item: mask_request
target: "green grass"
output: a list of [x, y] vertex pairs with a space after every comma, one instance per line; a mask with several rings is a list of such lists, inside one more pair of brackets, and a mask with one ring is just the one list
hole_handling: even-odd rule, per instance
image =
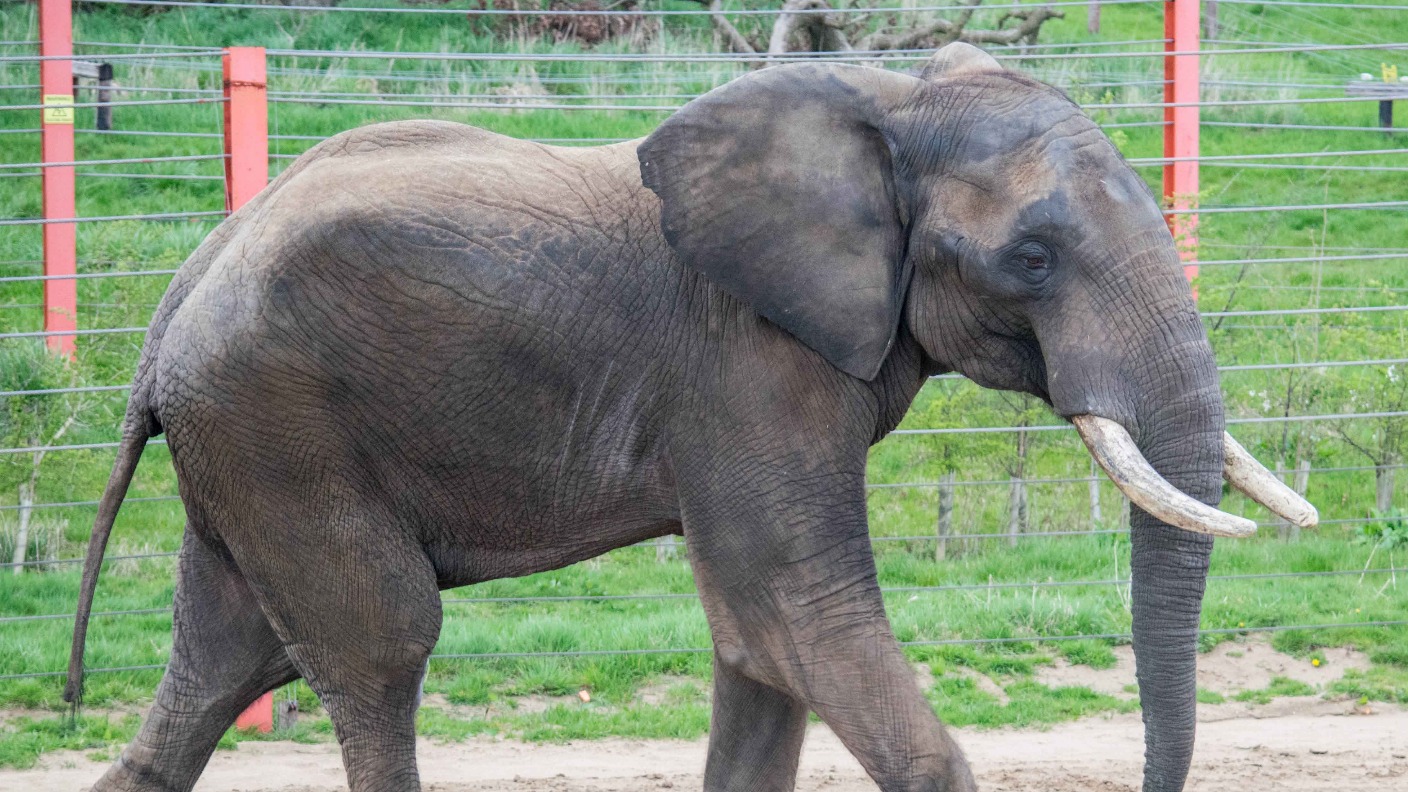
[[19, 717], [0, 725], [0, 766], [21, 769], [32, 767], [43, 753], [58, 750], [81, 750], [98, 749], [124, 744], [134, 736], [140, 721], [139, 716], [133, 714], [116, 718], [100, 715], [81, 716], [71, 725], [66, 718], [55, 717], [45, 718]]
[[[1034, 673], [1056, 656], [1101, 669], [1114, 663], [1110, 639], [1039, 644], [1040, 636], [1128, 632], [1127, 587], [1106, 585], [899, 592], [885, 598], [900, 640], [1011, 639], [983, 646], [915, 646], [907, 653], [934, 670], [930, 701], [949, 723], [983, 726], [1034, 725], [1137, 706], [1085, 690], [1041, 686]], [[486, 733], [554, 741], [606, 735], [695, 738], [707, 728], [710, 655], [699, 653], [433, 662], [426, 690], [447, 702], [421, 711], [421, 733], [449, 741]], [[573, 45], [504, 41], [484, 23], [439, 17], [302, 14], [210, 8], [144, 13], [79, 6], [76, 40], [457, 52], [518, 49], [574, 51]], [[933, 541], [892, 539], [933, 534], [938, 493], [930, 487], [872, 490], [870, 515], [882, 585], [894, 587], [1127, 578], [1129, 541], [1119, 536], [955, 540], [944, 563], [933, 563]], [[274, 60], [271, 90], [475, 94], [480, 78], [564, 94], [694, 94], [739, 72], [726, 65], [562, 62], [537, 64]], [[625, 600], [575, 603], [447, 604], [439, 654], [710, 646], [704, 617], [694, 600]], [[1214, 629], [1403, 619], [1408, 597], [1381, 574], [1289, 579], [1211, 580], [1202, 625]], [[1204, 267], [1198, 286], [1204, 308], [1249, 310], [1404, 303], [1408, 281], [1401, 261], [1356, 261]], [[1408, 227], [1401, 212], [1289, 212], [1205, 215], [1199, 228], [1204, 261], [1408, 248]], [[1402, 313], [1209, 319], [1220, 364], [1401, 358], [1408, 336]], [[275, 103], [270, 108], [271, 133], [320, 137], [368, 122], [430, 115], [530, 138], [630, 138], [648, 133], [664, 114], [631, 111], [463, 110]], [[1406, 409], [1408, 381], [1397, 366], [1227, 372], [1222, 379], [1230, 416], [1245, 417]], [[1402, 199], [1403, 172], [1269, 170], [1204, 166], [1204, 205], [1270, 205]], [[690, 593], [694, 586], [683, 560], [656, 563], [652, 549], [627, 549], [565, 570], [446, 592], [447, 599], [635, 592]], [[1242, 425], [1234, 433], [1262, 459], [1286, 466], [1308, 458], [1317, 469], [1361, 466], [1397, 451], [1402, 419]], [[1005, 481], [1016, 469], [1015, 435], [896, 436], [873, 449], [869, 474], [874, 483], [925, 482], [956, 469], [961, 481]], [[1236, 6], [1221, 8], [1224, 39], [1290, 41], [1404, 40], [1408, 21], [1402, 14]], [[36, 344], [6, 342], [0, 354], [0, 390], [120, 384], [130, 380], [141, 336], [83, 336], [75, 365], [58, 365]], [[1352, 645], [1368, 653], [1374, 667], [1329, 686], [1331, 694], [1377, 701], [1408, 701], [1408, 630], [1378, 628], [1275, 632], [1274, 646], [1308, 661], [1322, 647]], [[1359, 570], [1371, 549], [1351, 541], [1355, 524], [1330, 524], [1288, 543], [1273, 537], [1217, 544], [1213, 575]], [[78, 229], [83, 272], [176, 268], [214, 224], [182, 221], [87, 224]], [[6, 446], [46, 444], [72, 414], [61, 443], [114, 441], [125, 392], [7, 399], [0, 426]], [[1266, 96], [1232, 83], [1265, 80], [1327, 83], [1315, 96], [1339, 95], [1338, 81], [1376, 68], [1384, 52], [1205, 58], [1206, 99]], [[130, 501], [174, 495], [176, 486], [165, 447], [147, 449], [108, 549], [109, 556], [176, 550], [184, 514], [178, 501]], [[127, 214], [223, 208], [219, 181], [105, 179], [80, 176], [79, 214]], [[1055, 422], [1029, 400], [982, 391], [966, 382], [940, 379], [925, 387], [904, 425], [911, 428]], [[133, 718], [84, 717], [75, 731], [62, 732], [55, 717], [17, 717], [0, 724], [0, 766], [25, 767], [44, 751], [69, 748], [109, 754], [132, 734]], [[1151, 86], [1101, 86], [1161, 75], [1157, 59], [1028, 62], [1021, 67], [1092, 103], [1158, 100]], [[1202, 130], [1204, 154], [1233, 154], [1387, 148], [1396, 142], [1379, 133], [1206, 127]], [[170, 647], [170, 613], [96, 618], [89, 633], [88, 662], [94, 668], [161, 663]], [[166, 276], [79, 281], [82, 327], [142, 327], [162, 295]], [[1085, 482], [1030, 485], [1032, 532], [1115, 527], [1121, 498], [1109, 484], [1100, 489], [1103, 525], [1092, 526]], [[98, 611], [170, 608], [171, 558], [108, 564], [95, 602]], [[0, 633], [0, 675], [63, 669], [72, 621], [55, 619], [8, 624]], [[72, 613], [79, 578], [75, 566], [0, 576], [0, 617]], [[40, 502], [94, 501], [108, 478], [111, 450], [56, 452], [44, 458], [37, 487]], [[1371, 517], [1375, 477], [1365, 470], [1312, 475], [1309, 494], [1327, 520]], [[1373, 125], [1372, 104], [1208, 109], [1208, 119], [1308, 124]], [[214, 154], [218, 139], [102, 136], [79, 133], [81, 159]], [[1085, 475], [1087, 458], [1070, 432], [1032, 432], [1021, 473], [1030, 480]], [[219, 107], [118, 107], [118, 129], [218, 132]], [[965, 535], [1006, 531], [1006, 484], [957, 488], [955, 523]], [[86, 699], [98, 711], [148, 703], [159, 671], [91, 674]], [[118, 67], [123, 84], [219, 89], [214, 61], [182, 60], [173, 67]], [[603, 44], [597, 51], [709, 51], [706, 19], [671, 20], [657, 39]], [[1160, 38], [1159, 4], [1105, 8], [1103, 40]], [[39, 330], [38, 285], [0, 282], [0, 331]], [[0, 232], [0, 276], [35, 275], [42, 248], [37, 227]], [[82, 554], [94, 510], [84, 506], [44, 510], [57, 537], [47, 552], [64, 558]], [[0, 680], [0, 706], [60, 712], [59, 678]], [[0, 217], [35, 216], [40, 209], [37, 179], [0, 177]], [[309, 689], [293, 685], [304, 715], [287, 739], [331, 739], [331, 730]], [[1114, 128], [1112, 137], [1131, 159], [1161, 154], [1158, 129]], [[34, 38], [33, 7], [9, 3], [0, 10], [0, 41]], [[10, 505], [33, 462], [28, 454], [0, 457], [0, 505]], [[1047, 26], [1042, 42], [1088, 41], [1078, 8]], [[0, 135], [0, 162], [29, 162], [39, 155], [33, 135]], [[219, 162], [184, 162], [109, 170], [216, 176]], [[0, 87], [35, 83], [33, 67], [0, 63]], [[1405, 166], [1403, 156], [1381, 155], [1330, 160], [1337, 165]], [[1149, 111], [1100, 111], [1102, 124], [1149, 120]], [[671, 686], [659, 705], [643, 704], [639, 691], [664, 679]], [[33, 115], [0, 112], [0, 130], [33, 127]], [[527, 696], [568, 698], [538, 711], [512, 705]], [[1262, 511], [1231, 494], [1225, 508], [1265, 520]], [[314, 141], [277, 140], [275, 153], [297, 155]], [[959, 669], [986, 675], [1003, 689], [1002, 700]], [[1254, 700], [1296, 692], [1274, 684]], [[79, 110], [78, 129], [92, 128], [91, 111]], [[1403, 563], [1381, 551], [1373, 566]], [[231, 733], [222, 746], [258, 737]], [[584, 686], [592, 692], [590, 705], [574, 699]], [[1206, 637], [1204, 650], [1232, 636]], [[5, 91], [1, 102], [30, 93]]]
[[1280, 676], [1273, 678], [1266, 688], [1261, 690], [1244, 691], [1235, 695], [1234, 700], [1245, 703], [1266, 704], [1276, 697], [1291, 696], [1306, 696], [1315, 694], [1315, 689], [1306, 683]]

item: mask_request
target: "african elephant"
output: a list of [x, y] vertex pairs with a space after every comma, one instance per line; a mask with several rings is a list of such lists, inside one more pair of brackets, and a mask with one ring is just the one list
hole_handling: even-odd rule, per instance
[[756, 71], [689, 103], [643, 140], [583, 150], [541, 146], [446, 122], [371, 125], [323, 141], [214, 231], [177, 273], [150, 326], [124, 422], [123, 438], [88, 549], [66, 697], [80, 696], [83, 638], [105, 541], [146, 439], [166, 432], [188, 520], [179, 560], [172, 659], [141, 732], [96, 787], [104, 790], [189, 790], [230, 721], [260, 693], [302, 676], [330, 712], [353, 792], [418, 789], [413, 720], [419, 677], [441, 629], [440, 589], [561, 567], [648, 538], [682, 532], [715, 645], [713, 713], [704, 784], [707, 790], [791, 790], [808, 710], [825, 720], [884, 790], [972, 790], [968, 765], [924, 699], [886, 621], [868, 535], [864, 486], [867, 449], [894, 428], [929, 375], [956, 370], [984, 386], [1034, 393], [1076, 424], [1095, 456], [1132, 499], [1133, 627], [1147, 742], [1146, 791], [1181, 790], [1193, 746], [1195, 637], [1213, 533], [1246, 534], [1252, 523], [1215, 510], [1224, 477], [1300, 523], [1315, 514], [1224, 438], [1224, 416], [1212, 354], [1158, 203], [1098, 128], [1058, 91], [1003, 68], [977, 48], [950, 44], [915, 76], [845, 65], [801, 64]]

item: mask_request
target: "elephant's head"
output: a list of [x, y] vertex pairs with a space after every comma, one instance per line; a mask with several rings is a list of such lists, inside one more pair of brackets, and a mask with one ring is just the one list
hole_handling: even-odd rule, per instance
[[696, 99], [661, 125], [638, 149], [644, 181], [661, 199], [664, 232], [679, 257], [849, 374], [866, 380], [876, 377], [903, 326], [934, 370], [955, 370], [986, 386], [1035, 393], [1076, 424], [1094, 456], [1137, 506], [1132, 515], [1133, 627], [1146, 737], [1146, 791], [1181, 790], [1189, 766], [1194, 733], [1196, 632], [1212, 540], [1209, 534], [1246, 535], [1255, 525], [1217, 510], [1224, 475], [1254, 498], [1301, 524], [1314, 524], [1314, 509], [1293, 495], [1227, 437], [1214, 359], [1159, 204], [1096, 125], [1055, 89], [1007, 70], [977, 48], [955, 43], [941, 50], [918, 76], [840, 65], [795, 65], [759, 71]]

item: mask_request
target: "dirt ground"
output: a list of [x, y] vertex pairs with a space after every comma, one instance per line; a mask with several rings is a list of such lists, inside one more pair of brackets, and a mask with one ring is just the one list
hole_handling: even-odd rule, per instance
[[[1279, 700], [1266, 709], [1227, 704], [1205, 710], [1188, 792], [1245, 792], [1249, 789], [1273, 789], [1284, 792], [1350, 788], [1356, 792], [1402, 792], [1408, 788], [1408, 710], [1375, 706], [1368, 714], [1350, 702], [1328, 702], [1311, 697]], [[504, 740], [476, 740], [451, 746], [422, 741], [419, 766], [427, 792], [647, 792], [700, 789], [705, 742], [608, 740], [564, 745], [536, 745]], [[1143, 744], [1137, 715], [1089, 719], [1041, 731], [956, 731], [983, 789], [992, 792], [1137, 792]], [[346, 788], [337, 746], [245, 742], [235, 751], [217, 753], [197, 787], [198, 792], [329, 792]], [[819, 726], [810, 731], [803, 756], [798, 792], [869, 792], [876, 788], [829, 730]], [[0, 792], [74, 792], [87, 789], [105, 768], [77, 754], [47, 756], [41, 769], [0, 773]]]
[[[1378, 704], [1365, 706], [1313, 696], [1278, 698], [1263, 706], [1233, 702], [1199, 706], [1198, 743], [1187, 792], [1244, 792], [1263, 789], [1292, 792], [1344, 789], [1356, 792], [1408, 792], [1408, 709]], [[705, 741], [604, 740], [562, 745], [528, 744], [512, 740], [477, 739], [450, 745], [422, 739], [419, 748], [420, 773], [427, 792], [647, 792], [700, 789]], [[953, 730], [983, 789], [989, 792], [1137, 792], [1142, 764], [1142, 727], [1137, 714], [1090, 718], [1044, 730]], [[345, 789], [345, 776], [335, 744], [301, 745], [289, 742], [242, 742], [237, 750], [217, 752], [196, 788], [198, 792], [331, 792]], [[1222, 645], [1199, 659], [1199, 687], [1231, 696], [1240, 691], [1262, 689], [1276, 676], [1290, 677], [1319, 690], [1349, 669], [1366, 667], [1367, 659], [1351, 650], [1330, 650], [1320, 668], [1276, 652], [1263, 638]], [[807, 737], [797, 789], [801, 792], [870, 792], [876, 788], [853, 758], [824, 726], [814, 726]], [[88, 789], [107, 767], [77, 752], [47, 754], [35, 770], [0, 772], [0, 792], [75, 792]], [[1117, 665], [1104, 671], [1059, 662], [1039, 672], [1038, 680], [1049, 685], [1082, 685], [1117, 696], [1131, 696], [1125, 687], [1134, 681], [1132, 657], [1125, 647], [1117, 650]], [[1002, 688], [984, 676], [983, 681], [999, 695]]]

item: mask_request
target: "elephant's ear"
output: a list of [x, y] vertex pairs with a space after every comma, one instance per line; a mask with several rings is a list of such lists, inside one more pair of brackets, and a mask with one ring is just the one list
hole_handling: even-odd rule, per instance
[[638, 153], [644, 183], [661, 198], [663, 234], [681, 260], [850, 374], [868, 380], [876, 375], [897, 331], [908, 273], [902, 271], [905, 241], [902, 212], [897, 202], [890, 145], [882, 129], [889, 111], [902, 105], [922, 83], [905, 75], [854, 66], [801, 64], [764, 69], [729, 83], [687, 104], [641, 144]]

